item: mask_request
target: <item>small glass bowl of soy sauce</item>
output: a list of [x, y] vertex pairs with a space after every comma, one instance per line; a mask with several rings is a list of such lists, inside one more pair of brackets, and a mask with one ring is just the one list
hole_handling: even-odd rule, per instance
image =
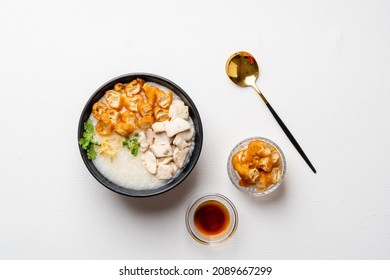
[[186, 226], [191, 236], [200, 243], [206, 245], [218, 245], [228, 240], [236, 231], [238, 223], [238, 216], [236, 208], [231, 201], [221, 194], [207, 194], [195, 200], [188, 208], [186, 214]]

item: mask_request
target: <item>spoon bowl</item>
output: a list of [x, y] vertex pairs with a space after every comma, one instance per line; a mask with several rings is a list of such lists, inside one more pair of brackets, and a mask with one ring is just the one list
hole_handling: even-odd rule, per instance
[[257, 86], [256, 81], [259, 75], [259, 68], [257, 63], [254, 57], [250, 53], [243, 51], [231, 55], [226, 64], [226, 72], [231, 81], [239, 86], [244, 87], [250, 86], [255, 89], [264, 102], [267, 106], [276, 120], [299, 153], [312, 170], [316, 174], [316, 170], [309, 160], [304, 152], [289, 130], [270, 104]]
[[259, 69], [258, 65], [256, 61], [252, 55], [246, 52], [239, 52], [232, 55], [228, 60], [226, 64], [226, 72], [229, 78], [236, 84], [243, 87], [256, 85], [255, 83], [259, 75]]

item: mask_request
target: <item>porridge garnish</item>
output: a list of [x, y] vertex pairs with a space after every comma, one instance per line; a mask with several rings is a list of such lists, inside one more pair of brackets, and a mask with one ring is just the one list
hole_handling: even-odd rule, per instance
[[280, 154], [276, 148], [261, 140], [251, 140], [248, 144], [232, 156], [232, 163], [233, 167], [240, 177], [239, 185], [243, 187], [255, 186], [259, 190], [263, 192], [267, 190], [272, 185], [277, 183], [281, 179]]

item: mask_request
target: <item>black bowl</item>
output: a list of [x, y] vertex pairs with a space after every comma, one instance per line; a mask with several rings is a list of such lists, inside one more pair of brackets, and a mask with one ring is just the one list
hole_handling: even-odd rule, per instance
[[87, 168], [94, 177], [104, 186], [113, 191], [123, 195], [135, 197], [146, 197], [160, 194], [172, 189], [178, 185], [190, 174], [197, 162], [201, 152], [203, 139], [203, 133], [201, 119], [196, 107], [193, 102], [183, 89], [171, 81], [162, 77], [156, 75], [145, 73], [132, 73], [117, 77], [107, 82], [94, 92], [86, 104], [81, 114], [78, 127], [78, 140], [82, 137], [84, 130], [84, 124], [90, 117], [93, 104], [102, 98], [107, 90], [112, 89], [116, 83], [128, 83], [137, 78], [141, 78], [147, 82], [155, 82], [171, 90], [180, 97], [185, 104], [189, 107], [189, 114], [193, 121], [195, 132], [195, 146], [189, 161], [182, 171], [173, 180], [169, 181], [164, 185], [155, 189], [141, 190], [136, 190], [123, 187], [112, 182], [102, 175], [96, 168], [92, 161], [88, 159], [86, 151], [82, 149], [80, 145], [78, 145], [83, 160]]

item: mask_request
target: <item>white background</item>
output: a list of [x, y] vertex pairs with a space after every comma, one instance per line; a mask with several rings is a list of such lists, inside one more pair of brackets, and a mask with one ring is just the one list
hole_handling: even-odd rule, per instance
[[[390, 2], [383, 1], [147, 1], [15, 1], [0, 1], [0, 39], [1, 120], [0, 165], [1, 178], [0, 201], [0, 259], [390, 259], [390, 251], [390, 79]], [[179, 187], [160, 196], [144, 199], [129, 198], [109, 191], [91, 176], [81, 160], [77, 143], [77, 126], [81, 110], [92, 93], [102, 84], [113, 77], [130, 72], [148, 72], [166, 77], [181, 86], [192, 98], [201, 114], [204, 130], [204, 145], [198, 164], [190, 175]], [[267, 198], [252, 198], [232, 187], [226, 172], [227, 157], [233, 146], [242, 139], [256, 135], [270, 138], [281, 146], [287, 159], [287, 173], [283, 186]], [[233, 201], [239, 212], [239, 226], [235, 235], [226, 245], [206, 247], [193, 241], [185, 229], [184, 215], [190, 200], [210, 191], [224, 194]], [[236, 87], [225, 75], [225, 63], [230, 54], [240, 50], [250, 51], [262, 67], [258, 85], [299, 142], [319, 173], [312, 173], [282, 131], [253, 89]]]

